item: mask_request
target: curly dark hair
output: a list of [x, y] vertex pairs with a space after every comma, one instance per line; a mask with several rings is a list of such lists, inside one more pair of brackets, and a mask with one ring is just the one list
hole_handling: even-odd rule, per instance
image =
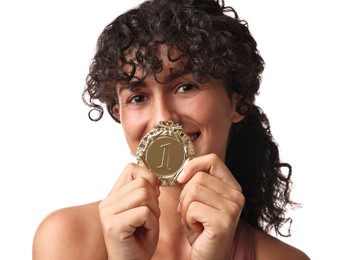
[[[158, 55], [158, 51], [161, 46], [166, 46], [168, 59], [181, 64], [181, 69], [175, 73], [192, 73], [197, 80], [204, 81], [208, 76], [223, 80], [229, 93], [236, 92], [242, 97], [237, 106], [237, 111], [246, 117], [240, 122], [232, 124], [229, 137], [225, 162], [242, 187], [246, 202], [241, 216], [251, 225], [257, 229], [269, 232], [273, 229], [280, 235], [290, 236], [290, 228], [286, 235], [281, 232], [281, 227], [288, 222], [291, 226], [292, 219], [286, 217], [287, 206], [297, 206], [290, 200], [291, 184], [291, 165], [280, 162], [278, 146], [273, 139], [267, 117], [259, 107], [255, 105], [255, 97], [258, 93], [264, 66], [264, 62], [257, 48], [257, 44], [249, 30], [247, 22], [241, 19], [232, 7], [225, 6], [224, 1], [204, 0], [154, 0], [145, 2], [121, 15], [106, 27], [98, 39], [96, 53], [90, 67], [83, 96], [84, 102], [91, 107], [89, 115], [91, 119], [97, 121], [102, 117], [104, 104], [113, 118], [118, 121], [111, 109], [117, 102], [116, 83], [127, 83], [135, 79], [135, 73], [140, 67], [143, 71], [143, 79], [149, 75], [156, 75], [163, 70], [163, 64]], [[285, 174], [280, 170], [285, 166], [289, 172]], [[98, 111], [97, 117], [92, 117], [93, 111]]]

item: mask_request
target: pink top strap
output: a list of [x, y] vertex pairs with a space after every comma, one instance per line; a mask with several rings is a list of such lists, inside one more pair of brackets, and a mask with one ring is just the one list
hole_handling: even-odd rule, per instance
[[240, 219], [235, 235], [230, 260], [254, 260], [255, 258], [255, 250], [254, 231], [252, 227], [245, 221]]

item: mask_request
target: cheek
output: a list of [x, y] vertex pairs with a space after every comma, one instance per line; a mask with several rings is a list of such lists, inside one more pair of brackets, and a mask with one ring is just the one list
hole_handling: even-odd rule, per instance
[[122, 125], [126, 141], [130, 149], [134, 154], [136, 150], [136, 149], [144, 131], [145, 126], [146, 124], [142, 121], [142, 117], [134, 115], [131, 113], [123, 113], [122, 118], [121, 125]]
[[213, 126], [216, 124], [223, 126], [222, 124], [225, 124], [225, 122], [230, 125], [230, 119], [229, 106], [225, 106], [221, 104], [218, 104], [214, 101], [208, 101], [195, 105], [197, 106], [191, 110], [195, 111], [196, 117], [201, 122], [206, 123]]

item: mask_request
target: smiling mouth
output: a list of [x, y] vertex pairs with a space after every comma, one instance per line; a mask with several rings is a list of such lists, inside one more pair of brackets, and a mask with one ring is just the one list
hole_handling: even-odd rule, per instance
[[200, 135], [200, 133], [193, 133], [195, 134], [191, 134], [189, 135], [190, 139], [193, 143], [197, 140]]

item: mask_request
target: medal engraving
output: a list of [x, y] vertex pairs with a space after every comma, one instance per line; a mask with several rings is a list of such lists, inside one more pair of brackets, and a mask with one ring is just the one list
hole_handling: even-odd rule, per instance
[[[160, 166], [157, 166], [158, 170], [159, 169], [163, 168], [164, 164], [164, 159], [166, 151], [166, 148], [170, 148], [169, 145], [172, 143], [167, 143], [159, 146], [162, 148], [164, 148], [163, 151], [162, 157], [162, 161]], [[169, 159], [170, 155], [168, 149], [167, 149], [168, 153], [167, 151], [166, 168], [166, 170], [171, 170], [171, 167], [170, 169], [168, 165], [169, 163]]]
[[179, 124], [175, 124], [171, 121], [167, 121], [165, 122], [160, 122], [157, 127], [144, 136], [138, 146], [136, 154], [138, 164], [146, 167], [152, 171], [159, 179], [163, 186], [175, 185], [177, 182], [177, 177], [183, 168], [186, 162], [194, 157], [195, 155], [194, 147], [189, 137], [183, 132], [182, 128]]

